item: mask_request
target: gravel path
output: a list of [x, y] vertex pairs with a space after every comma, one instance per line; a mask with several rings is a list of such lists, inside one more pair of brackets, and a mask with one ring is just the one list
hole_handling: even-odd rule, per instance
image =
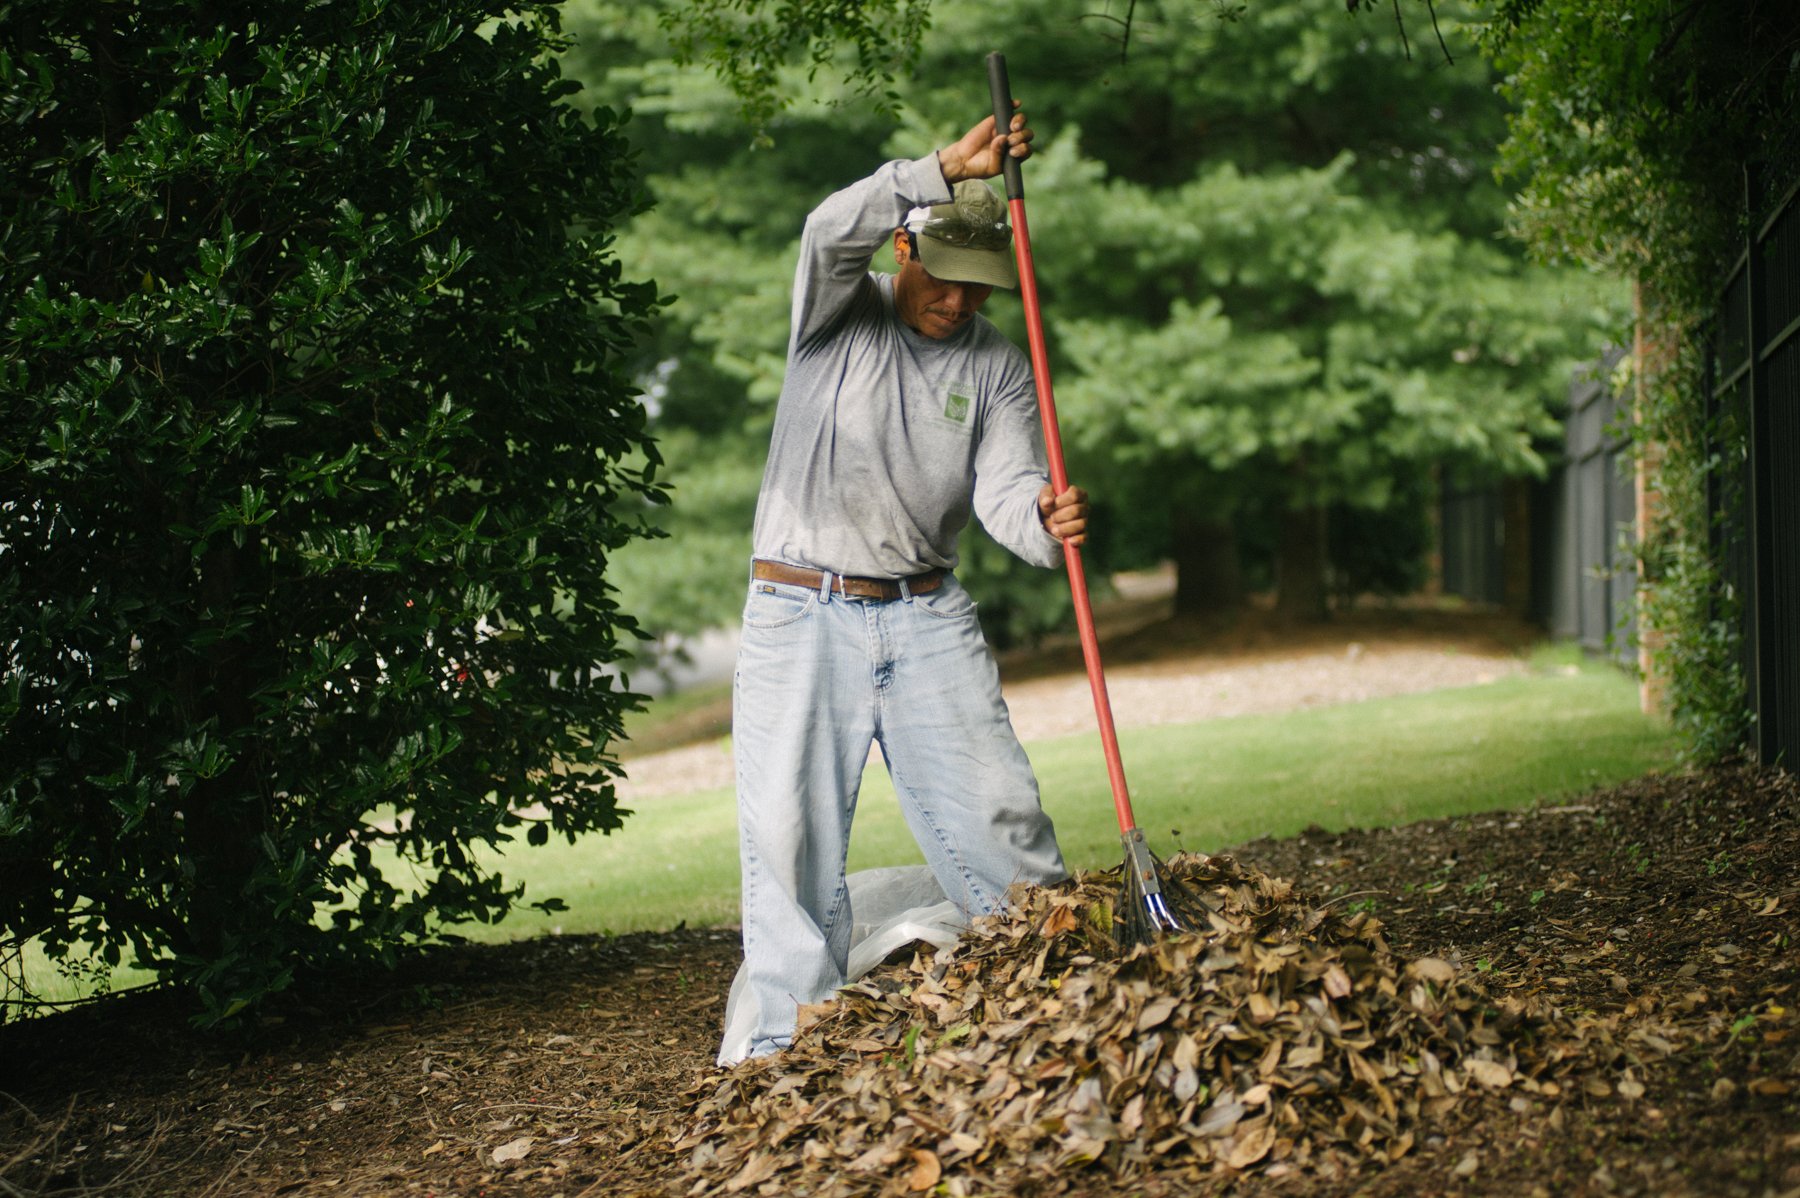
[[[1107, 684], [1117, 727], [1128, 728], [1307, 709], [1380, 697], [1489, 683], [1525, 671], [1524, 660], [1500, 646], [1471, 645], [1466, 639], [1445, 637], [1440, 644], [1411, 637], [1391, 644], [1353, 640], [1291, 652], [1240, 656], [1203, 654], [1107, 668]], [[728, 740], [720, 739], [626, 760], [627, 777], [618, 784], [623, 802], [732, 785], [734, 773]], [[1078, 672], [1031, 678], [1005, 686], [1005, 693], [1015, 728], [1024, 742], [1090, 731], [1095, 719], [1085, 674]]]

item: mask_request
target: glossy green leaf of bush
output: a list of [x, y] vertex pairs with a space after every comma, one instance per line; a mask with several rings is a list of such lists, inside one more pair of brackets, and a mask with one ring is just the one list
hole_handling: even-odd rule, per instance
[[451, 924], [498, 919], [522, 894], [476, 861], [468, 847], [618, 828], [608, 747], [633, 700], [604, 670], [636, 627], [611, 599], [604, 568], [658, 494], [642, 410], [621, 358], [658, 297], [620, 272], [610, 231], [642, 204], [617, 114], [567, 106], [555, 7], [536, 3], [277, 0], [246, 7], [134, 0], [94, 5], [27, 0], [0, 5], [0, 145], [7, 195], [0, 217], [0, 826], [0, 945], [37, 937], [53, 958], [122, 954], [197, 992], [204, 1018], [226, 1017], [288, 984], [296, 969], [345, 959], [391, 962], [398, 948]]

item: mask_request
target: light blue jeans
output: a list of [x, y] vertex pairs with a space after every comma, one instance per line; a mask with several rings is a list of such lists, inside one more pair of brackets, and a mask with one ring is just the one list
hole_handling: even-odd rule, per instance
[[859, 786], [872, 743], [879, 743], [907, 822], [944, 892], [971, 916], [998, 910], [1013, 882], [1053, 883], [1067, 876], [1050, 818], [1041, 810], [1035, 776], [1010, 724], [994, 661], [978, 626], [974, 603], [953, 576], [932, 592], [892, 601], [862, 600], [791, 585], [753, 581], [747, 599], [734, 685], [733, 734], [737, 779], [747, 996], [758, 1008], [752, 1056], [789, 1046], [799, 1004], [820, 1001], [844, 984], [852, 921], [845, 881], [846, 855]]

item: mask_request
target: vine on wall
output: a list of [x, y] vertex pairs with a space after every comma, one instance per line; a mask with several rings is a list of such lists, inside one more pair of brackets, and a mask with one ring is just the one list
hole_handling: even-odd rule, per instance
[[1746, 450], [1746, 429], [1730, 410], [1714, 413], [1708, 404], [1705, 339], [1718, 304], [1718, 289], [1744, 241], [1744, 166], [1789, 157], [1783, 138], [1800, 110], [1800, 14], [1751, 2], [1669, 4], [1661, 0], [1508, 0], [1496, 6], [1483, 47], [1504, 72], [1503, 90], [1516, 106], [1502, 150], [1502, 171], [1521, 187], [1513, 208], [1513, 228], [1543, 257], [1626, 274], [1639, 284], [1635, 449], [1651, 464], [1653, 522], [1638, 548], [1644, 585], [1639, 621], [1690, 758], [1701, 763], [1729, 755], [1744, 745], [1751, 723], [1740, 655], [1739, 604], [1715, 545]]

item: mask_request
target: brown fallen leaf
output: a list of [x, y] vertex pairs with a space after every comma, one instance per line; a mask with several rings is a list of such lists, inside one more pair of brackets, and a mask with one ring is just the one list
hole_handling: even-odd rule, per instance
[[725, 1188], [728, 1192], [737, 1193], [761, 1183], [774, 1175], [780, 1163], [771, 1153], [754, 1153], [745, 1163], [739, 1172], [726, 1183]]
[[1413, 960], [1406, 968], [1407, 974], [1441, 987], [1455, 980], [1456, 968], [1442, 959], [1426, 957]]
[[493, 1149], [491, 1155], [494, 1163], [503, 1164], [522, 1159], [529, 1153], [534, 1142], [534, 1136], [521, 1136]]
[[916, 1149], [911, 1152], [911, 1156], [915, 1163], [907, 1178], [907, 1188], [914, 1191], [923, 1191], [932, 1189], [937, 1185], [942, 1175], [941, 1162], [935, 1153], [927, 1149]]
[[1077, 929], [1080, 925], [1080, 920], [1072, 906], [1058, 906], [1052, 909], [1042, 926], [1042, 936], [1049, 939]]
[[1266, 1117], [1250, 1121], [1246, 1123], [1227, 1159], [1228, 1166], [1235, 1169], [1244, 1169], [1262, 1159], [1274, 1145], [1275, 1129]]
[[1154, 1000], [1145, 1006], [1136, 1023], [1136, 1029], [1140, 1032], [1147, 1031], [1164, 1024], [1181, 1003], [1178, 997], [1166, 996]]
[[1206, 930], [1162, 939], [1123, 958], [1093, 910], [1113, 902], [1117, 879], [1088, 874], [1056, 888], [1015, 890], [1015, 909], [977, 922], [954, 948], [891, 963], [807, 1011], [790, 1050], [701, 1079], [689, 1110], [671, 1113], [667, 1138], [696, 1193], [780, 1188], [842, 1198], [879, 1177], [919, 1193], [945, 1184], [938, 1149], [975, 1162], [994, 1193], [1123, 1185], [1171, 1167], [1332, 1176], [1409, 1155], [1425, 1128], [1448, 1119], [1470, 1092], [1519, 1084], [1547, 1096], [1597, 1076], [1570, 1063], [1617, 1059], [1625, 1034], [1614, 1019], [1565, 1026], [1554, 1058], [1535, 1048], [1552, 1008], [1528, 994], [1516, 998], [1439, 958], [1408, 961], [1389, 948], [1379, 918], [1320, 905], [1303, 892], [1223, 858], [1175, 858], [1168, 867], [1211, 900]]
[[1464, 1067], [1471, 1078], [1483, 1086], [1494, 1089], [1503, 1089], [1511, 1085], [1514, 1077], [1512, 1070], [1503, 1064], [1486, 1059], [1472, 1058], [1464, 1062]]
[[1200, 1120], [1197, 1130], [1201, 1136], [1222, 1136], [1230, 1134], [1246, 1113], [1246, 1109], [1243, 1104], [1233, 1101], [1211, 1107]]

